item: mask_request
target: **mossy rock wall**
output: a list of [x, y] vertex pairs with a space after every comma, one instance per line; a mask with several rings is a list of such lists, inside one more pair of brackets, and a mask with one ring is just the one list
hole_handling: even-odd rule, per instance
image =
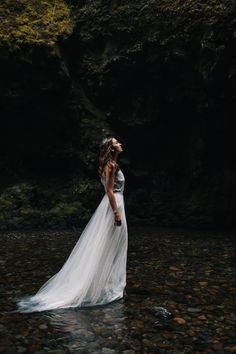
[[[3, 0], [0, 7], [0, 13], [3, 20], [0, 25], [0, 100], [2, 109], [1, 122], [1, 184], [0, 207], [2, 214], [0, 221], [0, 228], [70, 227], [85, 224], [104, 193], [97, 174], [98, 143], [107, 134], [112, 133], [123, 142], [124, 152], [120, 161], [126, 177], [126, 203], [127, 215], [130, 222], [175, 226], [200, 227], [235, 227], [236, 197], [235, 121], [236, 55], [236, 15], [234, 2], [228, 1], [138, 1], [53, 1], [13, 1]], [[84, 192], [79, 194], [73, 194], [73, 187]], [[89, 190], [83, 187], [89, 181]], [[76, 187], [71, 186], [76, 179]]]

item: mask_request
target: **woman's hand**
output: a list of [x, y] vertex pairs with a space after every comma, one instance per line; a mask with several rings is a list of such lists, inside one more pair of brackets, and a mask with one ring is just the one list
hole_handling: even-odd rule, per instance
[[121, 217], [119, 211], [114, 211], [115, 221], [114, 225], [119, 226], [121, 226]]

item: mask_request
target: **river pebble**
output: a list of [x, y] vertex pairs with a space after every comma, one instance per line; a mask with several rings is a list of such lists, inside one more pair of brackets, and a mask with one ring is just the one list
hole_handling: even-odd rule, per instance
[[0, 312], [0, 353], [51, 353], [55, 354], [70, 353], [134, 354], [135, 353], [157, 354], [180, 353], [236, 353], [236, 337], [235, 333], [236, 323], [235, 303], [236, 287], [235, 252], [234, 233], [229, 231], [213, 231], [159, 228], [155, 227], [136, 227], [129, 229], [129, 242], [127, 268], [127, 284], [124, 298], [107, 305], [84, 309], [61, 309], [29, 314], [11, 313], [16, 307], [16, 298], [29, 294], [34, 294], [42, 284], [62, 267], [82, 230], [64, 231], [54, 231], [0, 232], [2, 246], [0, 266], [1, 277], [0, 294], [1, 307]]

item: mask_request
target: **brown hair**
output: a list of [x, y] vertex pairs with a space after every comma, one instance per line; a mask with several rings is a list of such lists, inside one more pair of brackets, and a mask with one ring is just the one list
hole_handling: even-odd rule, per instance
[[[101, 177], [106, 164], [113, 160], [114, 149], [113, 148], [112, 141], [114, 137], [110, 136], [111, 137], [104, 138], [102, 141], [100, 145], [99, 164], [98, 173], [100, 177]], [[117, 164], [116, 164], [118, 167], [117, 171], [119, 169], [119, 165]]]

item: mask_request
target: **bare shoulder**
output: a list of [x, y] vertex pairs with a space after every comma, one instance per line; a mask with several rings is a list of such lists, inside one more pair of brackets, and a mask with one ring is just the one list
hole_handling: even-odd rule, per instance
[[104, 168], [104, 172], [107, 174], [108, 173], [113, 173], [117, 170], [118, 166], [118, 165], [115, 161], [111, 160], [107, 161], [107, 162]]

